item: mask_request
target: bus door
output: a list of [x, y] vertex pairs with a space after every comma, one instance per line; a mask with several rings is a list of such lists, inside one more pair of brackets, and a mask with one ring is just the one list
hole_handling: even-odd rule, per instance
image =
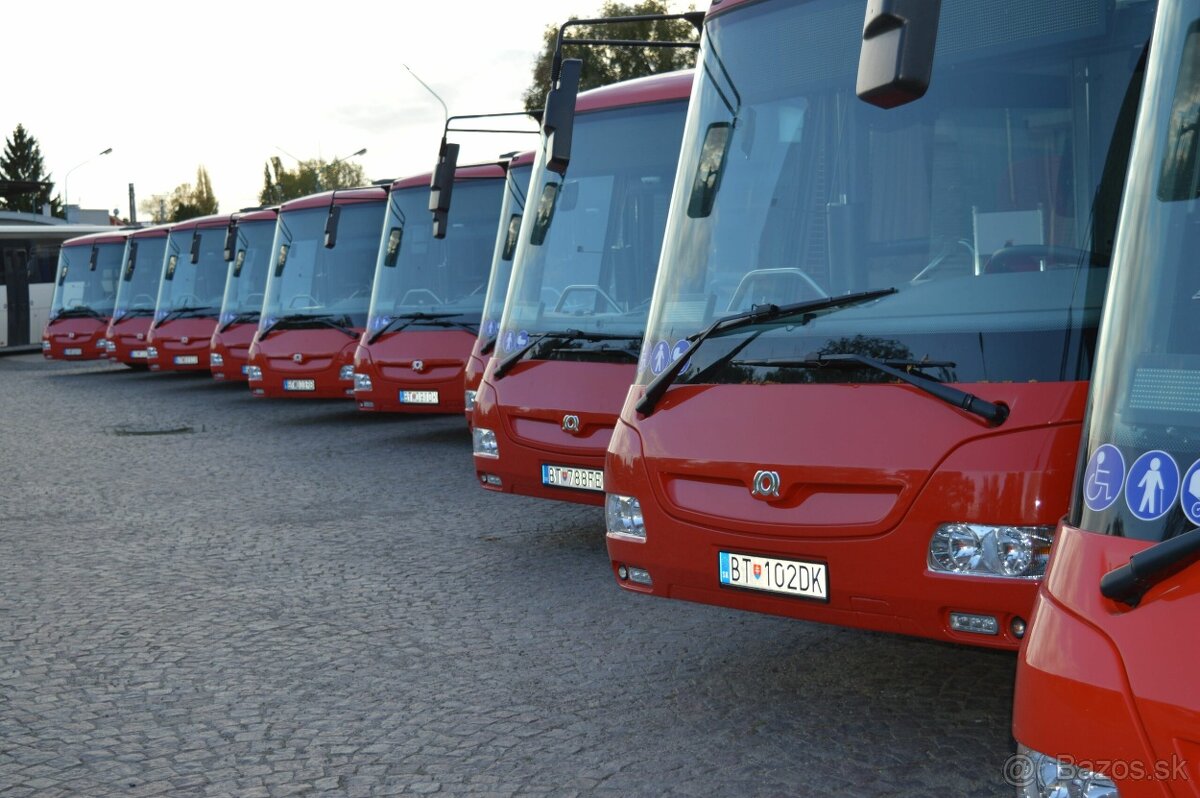
[[11, 347], [30, 344], [30, 308], [28, 258], [26, 250], [6, 249], [3, 256], [3, 274], [6, 291], [5, 307], [7, 319], [7, 345]]

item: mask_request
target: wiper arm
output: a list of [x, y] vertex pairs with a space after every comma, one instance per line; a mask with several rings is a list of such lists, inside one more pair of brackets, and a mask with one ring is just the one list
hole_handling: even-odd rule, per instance
[[371, 336], [367, 341], [368, 345], [372, 344], [386, 333], [392, 331], [399, 332], [419, 320], [435, 320], [446, 319], [459, 314], [453, 313], [435, 313], [413, 312], [395, 316], [382, 328]]
[[76, 317], [102, 318], [101, 314], [87, 306], [78, 306], [64, 309], [54, 316], [53, 320]]
[[1130, 557], [1128, 563], [1105, 574], [1100, 580], [1100, 592], [1108, 598], [1135, 608], [1145, 593], [1151, 588], [1194, 562], [1200, 554], [1200, 528], [1159, 543]]
[[155, 311], [151, 308], [135, 308], [126, 310], [118, 316], [114, 316], [114, 322], [118, 322], [126, 318], [152, 316]]
[[249, 323], [258, 321], [260, 317], [260, 311], [251, 311], [237, 314], [222, 326], [220, 327], [220, 331], [224, 331], [235, 324], [244, 323]]
[[882, 360], [855, 353], [821, 354], [807, 359], [772, 358], [768, 359], [734, 361], [739, 365], [818, 368], [851, 364], [857, 364], [880, 372], [900, 381], [904, 382], [953, 406], [981, 417], [991, 426], [998, 426], [1005, 421], [1009, 413], [1007, 406], [987, 401], [966, 391], [943, 384], [932, 376], [923, 372], [924, 368], [953, 368], [955, 364], [947, 361]]
[[[861, 303], [896, 293], [896, 288], [886, 288], [843, 295], [781, 306], [771, 304], [753, 307], [750, 311], [721, 318], [699, 333], [686, 339], [690, 342], [688, 351], [692, 352], [714, 334], [781, 318], [833, 309]], [[658, 402], [681, 372], [685, 364], [690, 362], [690, 357], [679, 357], [664, 371], [648, 384], [645, 393], [635, 407], [638, 412], [647, 416], [653, 413]], [[729, 357], [742, 349], [747, 342], [743, 342]]]
[[358, 334], [353, 331], [351, 319], [345, 315], [336, 318], [328, 314], [291, 314], [279, 318], [259, 332], [259, 340], [265, 339], [273, 330], [294, 326], [307, 325], [327, 326], [340, 331], [352, 338], [357, 338]]
[[494, 335], [486, 339], [480, 347], [480, 355], [487, 356], [494, 350], [498, 337]]
[[164, 315], [162, 319], [158, 320], [154, 326], [159, 326], [168, 321], [186, 316], [203, 316], [212, 314], [207, 312], [215, 309], [211, 306], [198, 306], [194, 307], [186, 306], [171, 310]]
[[519, 362], [535, 349], [540, 347], [543, 343], [553, 340], [559, 341], [582, 340], [598, 341], [605, 340], [640, 340], [641, 334], [604, 333], [571, 329], [563, 331], [550, 331], [531, 337], [527, 344], [519, 349], [497, 364], [493, 374], [496, 379], [502, 378]]

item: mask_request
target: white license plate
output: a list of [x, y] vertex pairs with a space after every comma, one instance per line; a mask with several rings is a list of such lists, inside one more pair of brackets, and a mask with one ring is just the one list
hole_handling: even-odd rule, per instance
[[399, 393], [399, 402], [409, 404], [418, 404], [435, 405], [439, 403], [438, 391], [409, 390], [401, 390]]
[[586, 469], [573, 467], [542, 464], [542, 481], [544, 485], [561, 487], [600, 492], [604, 491], [602, 470]]
[[719, 552], [719, 579], [721, 584], [779, 594], [828, 601], [827, 567], [826, 563], [776, 559], [729, 552]]
[[197, 355], [178, 355], [174, 357], [173, 361], [175, 365], [198, 365], [199, 359]]
[[317, 382], [313, 379], [285, 379], [283, 382], [283, 388], [287, 391], [315, 391]]
[[82, 356], [82, 348], [67, 348], [63, 350], [65, 356]]
[[130, 355], [131, 359], [146, 359], [148, 355], [147, 350], [131, 350]]

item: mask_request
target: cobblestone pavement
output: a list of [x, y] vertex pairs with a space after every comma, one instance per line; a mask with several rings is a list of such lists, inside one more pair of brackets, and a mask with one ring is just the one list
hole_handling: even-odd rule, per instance
[[339, 402], [265, 401], [201, 377], [136, 373], [108, 365], [56, 364], [23, 355], [0, 359], [0, 790], [3, 796], [393, 794], [568, 795], [1008, 795], [1000, 769], [1012, 746], [1009, 730], [1013, 656], [628, 595], [614, 586], [606, 563], [600, 510], [491, 495], [475, 487], [465, 426], [460, 418], [368, 417]]

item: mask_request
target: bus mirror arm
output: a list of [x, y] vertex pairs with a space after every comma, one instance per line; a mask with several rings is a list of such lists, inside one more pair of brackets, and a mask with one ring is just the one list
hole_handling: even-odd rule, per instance
[[1169, 539], [1129, 557], [1129, 562], [1110, 571], [1100, 579], [1100, 593], [1108, 599], [1136, 608], [1144, 594], [1155, 585], [1190, 565], [1200, 557], [1200, 528]]

